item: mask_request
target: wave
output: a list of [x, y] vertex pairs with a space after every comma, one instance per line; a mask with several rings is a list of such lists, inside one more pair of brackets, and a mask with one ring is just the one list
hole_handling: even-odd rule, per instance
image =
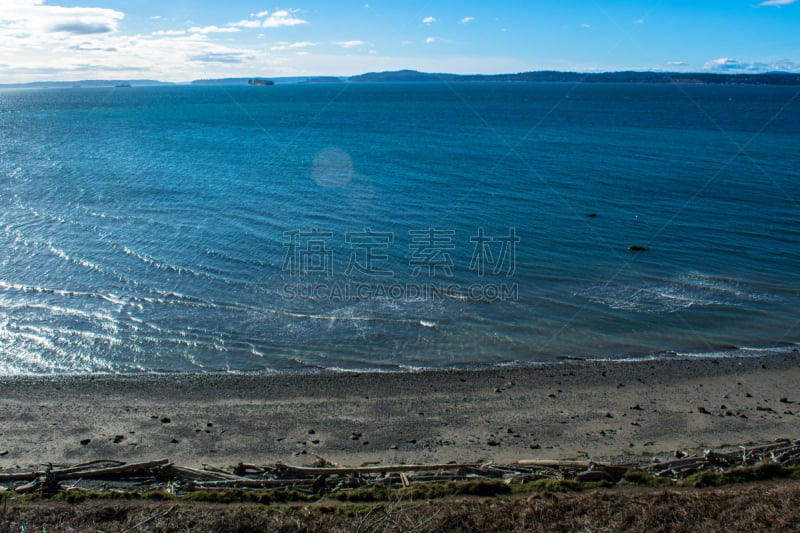
[[603, 305], [615, 310], [630, 311], [640, 313], [671, 313], [694, 307], [741, 307], [752, 302], [771, 302], [780, 299], [775, 295], [767, 294], [748, 283], [730, 278], [709, 275], [698, 272], [691, 272], [678, 275], [674, 278], [649, 281], [637, 286], [620, 284], [612, 282], [574, 293], [594, 303]]

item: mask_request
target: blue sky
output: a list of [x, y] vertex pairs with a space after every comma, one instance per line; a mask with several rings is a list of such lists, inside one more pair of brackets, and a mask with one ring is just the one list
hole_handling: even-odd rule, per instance
[[235, 76], [351, 75], [364, 72], [407, 68], [428, 71], [464, 73], [498, 73], [549, 69], [582, 71], [649, 70], [732, 72], [800, 71], [800, 0], [676, 0], [656, 2], [586, 0], [560, 2], [518, 1], [350, 1], [290, 0], [286, 3], [243, 0], [0, 0], [0, 83], [63, 79], [151, 78], [169, 81]]

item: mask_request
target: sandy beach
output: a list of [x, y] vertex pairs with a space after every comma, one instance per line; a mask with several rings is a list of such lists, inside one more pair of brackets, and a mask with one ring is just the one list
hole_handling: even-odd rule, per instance
[[13, 470], [43, 463], [73, 464], [98, 459], [137, 461], [166, 458], [184, 466], [314, 462], [316, 453], [344, 465], [481, 461], [510, 462], [530, 458], [558, 459], [636, 455], [791, 438], [800, 436], [800, 354], [793, 352], [785, 355], [742, 359], [675, 359], [619, 363], [601, 362], [471, 371], [437, 371], [413, 373], [355, 373], [267, 376], [178, 375], [129, 377], [7, 377], [0, 379], [0, 470]]

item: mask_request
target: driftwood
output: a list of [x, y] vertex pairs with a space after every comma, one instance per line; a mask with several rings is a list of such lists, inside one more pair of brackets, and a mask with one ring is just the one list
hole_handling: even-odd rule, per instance
[[523, 466], [530, 466], [552, 468], [588, 468], [593, 464], [600, 464], [589, 461], [569, 461], [547, 460], [521, 460], [516, 463]]
[[[238, 464], [227, 469], [205, 465], [202, 470], [173, 465], [168, 459], [129, 464], [113, 461], [94, 461], [69, 467], [45, 465], [35, 471], [0, 473], [0, 491], [35, 492], [50, 494], [65, 490], [164, 490], [177, 494], [200, 490], [228, 491], [238, 489], [261, 490], [287, 489], [309, 495], [351, 490], [360, 487], [379, 486], [400, 488], [420, 484], [478, 480], [526, 483], [546, 478], [617, 482], [627, 471], [638, 470], [678, 479], [699, 471], [722, 471], [765, 463], [784, 465], [800, 464], [800, 440], [782, 440], [773, 443], [715, 450], [701, 450], [678, 459], [661, 460], [643, 457], [621, 462], [582, 460], [521, 460], [514, 464], [468, 463], [363, 466], [359, 467], [340, 466], [319, 455], [316, 467], [278, 463], [271, 465]], [[66, 480], [78, 480], [66, 489], [59, 483]]]
[[[165, 465], [169, 463], [168, 458], [163, 460], [153, 461], [142, 463], [126, 464], [113, 461], [98, 461], [64, 469], [57, 470], [47, 469], [40, 471], [20, 473], [0, 473], [0, 482], [25, 481], [31, 481], [47, 474], [54, 476], [57, 480], [80, 479], [78, 478], [91, 479], [119, 476], [125, 476], [138, 473], [143, 473], [152, 468]], [[88, 469], [88, 466], [100, 463], [116, 463], [116, 465], [110, 467], [95, 469]]]
[[167, 458], [161, 460], [130, 464], [100, 469], [68, 472], [55, 470], [51, 472], [57, 479], [62, 480], [82, 478], [85, 479], [93, 479], [120, 476], [127, 476], [146, 473], [150, 470], [157, 467], [166, 465], [170, 462]]
[[287, 465], [280, 463], [276, 465], [276, 469], [289, 471], [307, 475], [340, 475], [363, 474], [371, 474], [395, 472], [427, 471], [434, 470], [451, 470], [463, 468], [475, 468], [479, 465], [473, 464], [443, 464], [421, 465], [402, 465], [380, 466], [358, 467], [310, 467]]

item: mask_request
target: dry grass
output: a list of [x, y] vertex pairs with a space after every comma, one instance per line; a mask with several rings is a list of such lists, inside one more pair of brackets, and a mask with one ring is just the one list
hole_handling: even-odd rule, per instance
[[800, 527], [800, 481], [784, 480], [726, 486], [721, 488], [659, 488], [626, 486], [580, 492], [558, 493], [545, 492], [530, 496], [460, 497], [421, 502], [397, 501], [372, 504], [354, 504], [333, 502], [293, 506], [272, 506], [253, 504], [223, 504], [186, 501], [110, 500], [87, 500], [76, 504], [64, 501], [9, 499], [0, 505], [0, 533], [82, 531], [125, 532], [139, 531], [184, 532], [192, 531], [259, 532], [265, 531], [294, 532], [316, 531], [327, 532], [379, 532], [422, 531], [451, 532], [473, 531], [594, 532], [648, 532], [687, 531], [708, 532], [797, 531]]

